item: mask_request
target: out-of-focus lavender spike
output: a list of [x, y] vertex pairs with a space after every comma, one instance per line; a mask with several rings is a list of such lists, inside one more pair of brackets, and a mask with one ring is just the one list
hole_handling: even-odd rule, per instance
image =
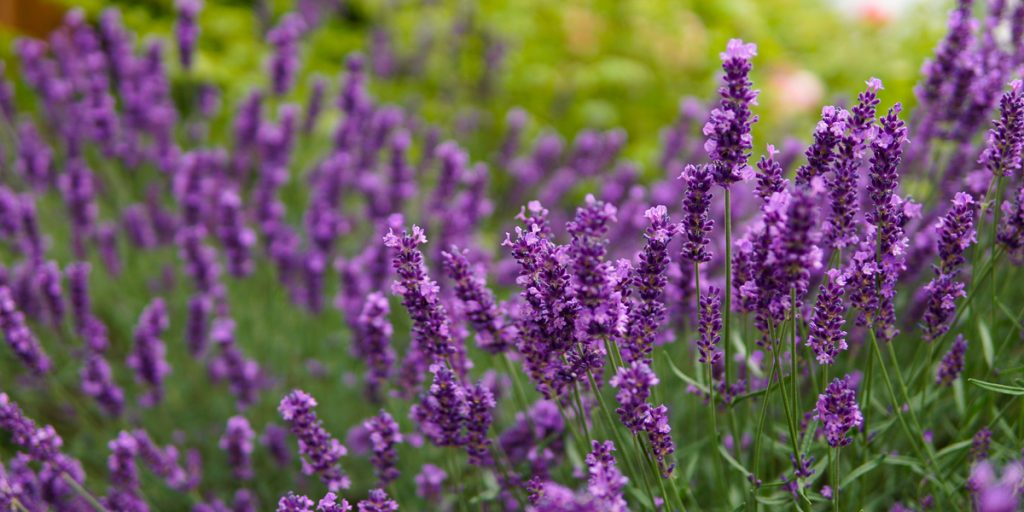
[[220, 438], [218, 446], [226, 452], [230, 466], [235, 477], [244, 480], [252, 479], [253, 475], [251, 456], [253, 451], [253, 441], [256, 436], [245, 416], [234, 416], [228, 419], [227, 425], [224, 435]]
[[686, 156], [684, 152], [687, 148], [690, 136], [696, 122], [701, 118], [706, 117], [705, 109], [699, 100], [693, 97], [687, 97], [680, 100], [678, 117], [674, 124], [666, 128], [662, 136], [662, 144], [659, 164], [661, 168], [667, 169], [672, 161]]
[[612, 441], [599, 442], [595, 440], [592, 444], [592, 450], [585, 458], [589, 475], [587, 489], [596, 501], [595, 505], [608, 512], [624, 512], [629, 509], [623, 495], [623, 490], [628, 481], [618, 468], [614, 455], [615, 447]]
[[962, 335], [959, 335], [952, 345], [949, 351], [943, 356], [936, 374], [936, 383], [939, 384], [949, 386], [959, 377], [964, 368], [964, 360], [968, 344]]
[[1011, 258], [1016, 262], [1024, 261], [1024, 186], [1020, 186], [1011, 200], [1004, 201], [1001, 208], [1003, 215], [997, 236], [998, 241], [1005, 246]]
[[488, 432], [493, 421], [493, 411], [496, 405], [495, 395], [481, 382], [466, 388], [465, 397], [467, 405], [467, 414], [465, 419], [466, 433], [465, 445], [470, 464], [483, 467], [494, 465], [490, 450], [491, 444]]
[[647, 402], [651, 392], [651, 388], [659, 383], [658, 378], [646, 363], [642, 361], [634, 361], [631, 365], [620, 367], [608, 383], [613, 387], [619, 390], [616, 395], [620, 407], [616, 409], [623, 424], [634, 434], [642, 431], [649, 415], [650, 406]]
[[100, 256], [108, 273], [114, 276], [119, 276], [121, 272], [121, 261], [117, 245], [117, 229], [115, 224], [111, 223], [102, 223], [97, 228], [97, 244]]
[[319, 75], [315, 75], [313, 79], [313, 83], [303, 119], [302, 132], [307, 135], [311, 133], [316, 125], [323, 108], [323, 103], [327, 85], [327, 80], [323, 77]]
[[291, 459], [291, 453], [287, 445], [288, 430], [283, 427], [273, 424], [268, 424], [265, 429], [264, 433], [261, 437], [260, 441], [268, 450], [273, 459], [278, 465], [283, 466], [287, 465]]
[[71, 305], [72, 317], [76, 331], [82, 333], [92, 318], [91, 301], [89, 290], [89, 275], [91, 271], [90, 263], [81, 261], [69, 264], [64, 270], [68, 281], [68, 297]]
[[364, 422], [364, 426], [370, 433], [370, 437], [373, 453], [371, 460], [378, 478], [378, 485], [384, 488], [399, 477], [399, 471], [397, 467], [398, 457], [395, 447], [396, 444], [403, 442], [403, 438], [395, 421], [390, 414], [383, 410], [377, 415]]
[[175, 5], [177, 12], [177, 17], [175, 25], [175, 34], [178, 47], [179, 58], [182, 68], [187, 70], [191, 68], [200, 30], [198, 20], [199, 13], [202, 8], [202, 0], [176, 0]]
[[370, 491], [367, 499], [361, 501], [357, 504], [358, 512], [396, 512], [400, 509], [397, 502], [389, 498], [386, 492], [382, 489], [374, 489]]
[[41, 263], [43, 259], [45, 248], [39, 225], [35, 201], [34, 197], [30, 194], [21, 194], [19, 201], [19, 215], [21, 226], [22, 240], [23, 250], [28, 257], [29, 261], [35, 264]]
[[67, 172], [59, 177], [58, 182], [62, 191], [71, 222], [72, 247], [76, 258], [83, 259], [86, 255], [86, 241], [92, 239], [95, 220], [98, 214], [98, 207], [95, 201], [96, 194], [93, 174], [82, 159], [76, 158], [69, 161], [66, 166]]
[[53, 183], [54, 175], [54, 160], [51, 148], [43, 141], [34, 124], [30, 120], [25, 120], [18, 126], [17, 135], [18, 140], [16, 158], [14, 166], [16, 172], [37, 191], [42, 191]]
[[65, 306], [62, 287], [62, 275], [58, 264], [54, 261], [49, 261], [37, 267], [35, 278], [37, 288], [51, 325], [56, 329], [62, 329], [65, 314]]
[[446, 141], [438, 146], [435, 152], [440, 163], [439, 174], [435, 188], [429, 204], [430, 214], [442, 218], [447, 211], [449, 203], [454, 198], [456, 187], [463, 178], [468, 162], [467, 154], [453, 141]]
[[290, 424], [292, 433], [299, 439], [299, 449], [303, 457], [303, 473], [307, 475], [318, 474], [321, 480], [333, 491], [350, 488], [350, 479], [341, 470], [338, 461], [347, 453], [347, 449], [327, 432], [313, 410], [317, 403], [311, 396], [300, 390], [294, 390], [282, 399], [278, 409], [283, 419]]
[[166, 375], [170, 373], [170, 367], [166, 360], [166, 348], [161, 338], [169, 326], [169, 319], [165, 303], [162, 298], [156, 298], [144, 309], [135, 328], [133, 349], [126, 360], [126, 365], [135, 372], [137, 381], [147, 387], [147, 391], [140, 399], [140, 403], [145, 406], [155, 406], [163, 399], [163, 383]]
[[6, 286], [0, 286], [0, 327], [7, 342], [16, 355], [30, 371], [39, 374], [47, 373], [51, 367], [51, 362], [40, 345], [38, 340], [28, 327], [23, 314], [18, 309], [10, 289]]
[[462, 431], [465, 420], [469, 413], [469, 406], [466, 400], [466, 391], [456, 380], [456, 376], [445, 364], [434, 364], [430, 367], [434, 375], [434, 380], [427, 393], [423, 395], [420, 403], [413, 406], [409, 415], [419, 426], [421, 432], [437, 446], [460, 446], [465, 444], [466, 440]]
[[498, 165], [503, 169], [508, 169], [512, 161], [519, 151], [522, 141], [522, 133], [527, 121], [527, 115], [524, 109], [518, 108], [512, 108], [506, 115], [505, 122], [506, 128], [504, 136], [501, 143], [497, 159]]
[[181, 491], [189, 489], [189, 476], [179, 462], [179, 449], [172, 444], [161, 447], [152, 439], [147, 431], [140, 428], [131, 432], [137, 443], [139, 456], [150, 470], [163, 480], [170, 488]]
[[144, 512], [150, 510], [141, 495], [140, 483], [136, 461], [138, 453], [138, 443], [132, 435], [122, 430], [116, 438], [108, 444], [111, 454], [106, 461], [110, 477], [111, 488], [103, 499], [104, 505], [114, 510], [121, 510], [133, 512]]
[[229, 384], [229, 389], [236, 398], [238, 408], [243, 409], [257, 401], [261, 390], [266, 387], [266, 379], [260, 366], [256, 361], [246, 359], [237, 344], [234, 337], [235, 324], [234, 320], [227, 316], [219, 316], [211, 322], [210, 340], [214, 342], [218, 348], [218, 354], [209, 361], [209, 372], [213, 380], [218, 381], [226, 379]]
[[447, 477], [447, 473], [440, 468], [432, 464], [424, 464], [420, 473], [415, 476], [416, 495], [432, 503], [439, 501], [442, 495], [442, 486]]
[[0, 185], [0, 239], [13, 243], [17, 240], [16, 238], [20, 232], [20, 200], [17, 194], [6, 186]]
[[225, 189], [220, 195], [218, 202], [219, 220], [217, 228], [218, 234], [227, 256], [228, 270], [234, 277], [243, 277], [248, 275], [253, 271], [254, 265], [251, 254], [251, 249], [256, 241], [256, 234], [245, 225], [242, 209], [242, 201], [237, 191], [230, 189]]
[[80, 372], [81, 389], [84, 394], [93, 398], [102, 409], [108, 414], [115, 417], [120, 416], [124, 405], [124, 392], [115, 382], [110, 365], [102, 355], [94, 353], [87, 356], [85, 363]]
[[369, 59], [374, 74], [382, 78], [387, 78], [393, 75], [396, 70], [396, 60], [392, 43], [392, 36], [390, 31], [385, 27], [381, 25], [376, 25], [372, 31], [371, 36], [369, 54]]
[[267, 35], [267, 40], [274, 50], [268, 66], [272, 81], [272, 89], [276, 95], [282, 96], [290, 90], [293, 84], [295, 75], [299, 66], [299, 40], [306, 29], [305, 23], [297, 13], [290, 13], [285, 15], [277, 25]]

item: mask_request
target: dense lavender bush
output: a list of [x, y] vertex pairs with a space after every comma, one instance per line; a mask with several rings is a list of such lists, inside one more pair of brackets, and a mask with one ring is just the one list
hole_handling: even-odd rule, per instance
[[[418, 56], [397, 53], [386, 27], [374, 27], [369, 56], [350, 54], [338, 79], [305, 73], [303, 47], [331, 3], [310, 1], [266, 26], [266, 80], [244, 97], [226, 96], [196, 72], [202, 1], [178, 0], [173, 40], [136, 39], [113, 9], [94, 21], [74, 10], [48, 40], [18, 39], [16, 74], [0, 77], [0, 332], [0, 510], [194, 511], [595, 510], [1017, 510], [1024, 485], [1021, 324], [1020, 264], [1024, 261], [1024, 93], [1019, 76], [1024, 56], [1024, 3], [992, 0], [979, 23], [971, 0], [961, 0], [949, 16], [949, 33], [923, 68], [914, 109], [893, 102], [877, 77], [847, 101], [825, 107], [805, 149], [780, 132], [757, 135], [756, 44], [734, 39], [722, 51], [722, 80], [709, 109], [687, 100], [651, 166], [621, 158], [628, 139], [622, 130], [585, 130], [570, 138], [535, 130], [523, 109], [507, 113], [505, 134], [484, 147], [464, 143], [476, 126], [471, 116], [452, 127], [432, 125], [413, 102], [391, 105], [374, 96], [378, 81], [416, 78]], [[480, 89], [492, 88], [505, 45], [487, 41]]]

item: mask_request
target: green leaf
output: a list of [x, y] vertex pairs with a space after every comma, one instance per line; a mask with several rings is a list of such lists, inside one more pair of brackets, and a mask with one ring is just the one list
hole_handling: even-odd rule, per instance
[[672, 371], [683, 381], [695, 387], [703, 393], [709, 393], [706, 387], [687, 375], [675, 365], [670, 356], [666, 352], [666, 359]]
[[1024, 387], [1006, 385], [988, 382], [971, 378], [967, 380], [977, 386], [989, 391], [992, 391], [997, 393], [1018, 396], [1024, 395]]
[[954, 453], [972, 445], [974, 440], [967, 440], [959, 442], [947, 446], [935, 453], [936, 458], [941, 458], [946, 455]]
[[988, 326], [983, 319], [982, 320], [979, 315], [978, 320], [978, 328], [982, 345], [984, 358], [988, 368], [991, 369], [993, 365], [994, 356], [993, 343], [990, 331]]
[[718, 446], [719, 451], [728, 463], [739, 471], [745, 477], [752, 473], [749, 471], [730, 455], [727, 450], [723, 445]]
[[883, 460], [885, 459], [885, 455], [882, 455], [866, 462], [850, 472], [842, 479], [839, 485], [839, 489], [842, 490], [855, 481], [861, 476], [869, 472], [882, 464]]

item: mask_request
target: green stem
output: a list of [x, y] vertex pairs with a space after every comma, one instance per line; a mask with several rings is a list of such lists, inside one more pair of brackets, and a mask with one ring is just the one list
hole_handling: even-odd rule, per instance
[[731, 191], [727, 186], [724, 191], [725, 256], [725, 291], [723, 303], [723, 336], [725, 367], [724, 377], [726, 385], [732, 381], [733, 373], [733, 366], [731, 346], [731, 320], [732, 254]]
[[797, 384], [799, 369], [797, 343], [797, 316], [797, 309], [796, 288], [791, 288], [790, 292], [791, 296], [792, 318], [791, 341], [791, 383], [792, 402], [794, 409], [794, 417], [798, 417], [801, 413], [799, 400], [798, 383]]
[[770, 371], [765, 394], [762, 401], [754, 442], [753, 464], [751, 469], [752, 473], [752, 490], [753, 498], [752, 502], [756, 509], [756, 498], [759, 488], [757, 475], [759, 470], [760, 454], [762, 436], [765, 423], [768, 403], [771, 395], [771, 388], [778, 368], [777, 359], [773, 358], [773, 363]]
[[65, 482], [96, 511], [101, 512], [109, 512], [91, 493], [69, 475], [66, 473], [62, 473], [62, 477]]

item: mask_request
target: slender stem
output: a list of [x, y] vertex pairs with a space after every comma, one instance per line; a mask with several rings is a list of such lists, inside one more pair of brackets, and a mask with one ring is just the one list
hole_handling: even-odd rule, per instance
[[[715, 394], [715, 385], [713, 380], [712, 363], [710, 359], [704, 363], [706, 368], [704, 372], [708, 391], [708, 405], [712, 439], [711, 445], [713, 451], [712, 455], [714, 462], [715, 472], [718, 482], [724, 482], [724, 471], [722, 466], [721, 455], [718, 450], [720, 439], [717, 424]], [[702, 313], [701, 302], [700, 275], [699, 263], [694, 262], [694, 274], [696, 294], [697, 310], [697, 324], [700, 325]], [[729, 356], [725, 356], [727, 360]]]
[[502, 354], [502, 359], [512, 380], [514, 392], [520, 407], [529, 426], [533, 431], [533, 422], [530, 413], [529, 403], [526, 397], [526, 394], [521, 381], [519, 375], [507, 352]]
[[99, 512], [109, 512], [107, 508], [102, 505], [93, 495], [73, 478], [65, 472], [61, 474], [64, 481], [95, 510]]
[[833, 489], [833, 496], [832, 500], [833, 504], [833, 512], [839, 512], [840, 508], [840, 487], [838, 478], [839, 472], [839, 448], [832, 448], [830, 451], [830, 463], [832, 466], [832, 475], [831, 477]]
[[[873, 372], [874, 360], [870, 347], [866, 352], [867, 358], [867, 366], [865, 374], [865, 382], [864, 393], [862, 399], [863, 408], [866, 413], [871, 408]], [[862, 427], [863, 441], [865, 447], [869, 440], [869, 429], [868, 425], [869, 415], [865, 413]], [[866, 449], [864, 454], [867, 455]]]
[[753, 464], [751, 469], [752, 473], [752, 491], [755, 503], [759, 487], [758, 473], [759, 469], [761, 442], [771, 391], [771, 387], [775, 377], [778, 366], [777, 362], [777, 358], [773, 358], [773, 362], [767, 383], [767, 389], [762, 401], [754, 442]]
[[732, 254], [731, 191], [727, 186], [724, 190], [724, 197], [725, 209], [724, 213], [725, 235], [725, 291], [723, 305], [723, 337], [725, 364], [724, 379], [727, 386], [733, 380], [733, 365], [731, 349], [731, 319], [732, 279]]
[[798, 418], [801, 413], [799, 402], [798, 385], [797, 381], [799, 369], [797, 343], [797, 331], [798, 323], [796, 290], [794, 286], [790, 291], [791, 296], [792, 318], [791, 343], [791, 378], [792, 382], [791, 387], [792, 399], [792, 403], [794, 407], [794, 416]]

